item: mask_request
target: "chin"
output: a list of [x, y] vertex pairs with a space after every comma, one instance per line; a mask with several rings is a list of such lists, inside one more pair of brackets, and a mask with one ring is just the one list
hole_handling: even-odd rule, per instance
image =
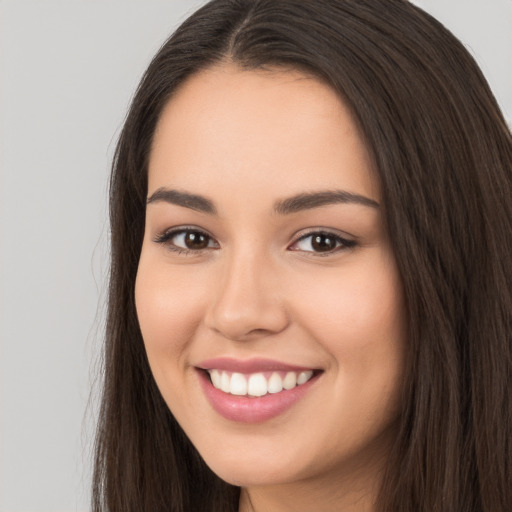
[[240, 487], [256, 487], [282, 484], [293, 481], [298, 480], [298, 475], [288, 473], [290, 468], [269, 468], [269, 465], [260, 463], [256, 466], [253, 464], [241, 464], [240, 461], [236, 464], [219, 461], [212, 465], [209, 465], [210, 469], [220, 478], [229, 484]]
[[[266, 448], [254, 442], [254, 450], [232, 449], [210, 450], [202, 455], [209, 468], [220, 478], [230, 484], [241, 487], [249, 487], [285, 484], [309, 477], [315, 465], [311, 460], [297, 456], [300, 452], [298, 448], [293, 449], [291, 454], [273, 447]], [[251, 446], [251, 441], [247, 440], [245, 446]]]

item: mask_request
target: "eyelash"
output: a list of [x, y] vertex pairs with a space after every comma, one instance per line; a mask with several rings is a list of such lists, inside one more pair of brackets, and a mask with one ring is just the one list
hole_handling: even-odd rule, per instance
[[[173, 229], [166, 231], [155, 237], [154, 242], [164, 245], [171, 251], [179, 255], [198, 255], [211, 248], [195, 249], [186, 249], [171, 243], [171, 240], [176, 236], [181, 234], [194, 233], [204, 236], [210, 241], [214, 239], [205, 232], [199, 229], [191, 227], [182, 227], [184, 228]], [[315, 235], [326, 237], [334, 240], [336, 244], [335, 249], [324, 252], [308, 251], [301, 251], [307, 253], [311, 253], [319, 257], [326, 257], [352, 248], [358, 245], [356, 241], [346, 239], [330, 231], [320, 229], [316, 229], [303, 234], [293, 241], [292, 246], [304, 240]], [[300, 249], [291, 249], [295, 251], [300, 251]]]

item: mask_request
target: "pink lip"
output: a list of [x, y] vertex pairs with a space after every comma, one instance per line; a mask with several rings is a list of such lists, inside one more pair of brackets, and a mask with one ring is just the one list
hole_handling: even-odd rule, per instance
[[274, 371], [294, 371], [298, 372], [310, 370], [314, 368], [291, 365], [274, 360], [260, 358], [256, 358], [248, 360], [241, 360], [224, 357], [205, 360], [198, 364], [197, 367], [204, 370], [215, 369], [233, 372], [237, 372], [246, 374], [259, 372]]
[[249, 373], [271, 371], [303, 371], [311, 368], [291, 366], [268, 360], [260, 360], [241, 361], [223, 358], [204, 361], [198, 367], [199, 381], [207, 399], [214, 410], [223, 417], [231, 421], [243, 423], [260, 423], [278, 416], [286, 411], [303, 398], [319, 378], [320, 374], [314, 375], [309, 381], [290, 390], [284, 390], [278, 393], [265, 395], [261, 397], [236, 396], [222, 391], [213, 386], [205, 369], [216, 369], [244, 373]]

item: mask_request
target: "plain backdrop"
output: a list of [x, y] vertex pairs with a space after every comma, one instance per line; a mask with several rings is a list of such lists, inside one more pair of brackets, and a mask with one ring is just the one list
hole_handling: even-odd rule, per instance
[[[124, 0], [0, 0], [0, 443], [0, 512], [64, 512], [88, 510], [91, 442], [97, 401], [90, 391], [94, 381], [96, 359], [102, 340], [106, 278], [108, 268], [107, 179], [114, 146], [134, 89], [149, 60], [167, 36], [202, 1]], [[512, 116], [512, 0], [417, 0], [418, 4], [438, 18], [465, 43], [482, 67], [509, 120]]]

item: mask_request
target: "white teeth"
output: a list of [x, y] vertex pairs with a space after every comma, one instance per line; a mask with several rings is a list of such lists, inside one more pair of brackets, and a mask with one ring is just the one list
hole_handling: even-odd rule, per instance
[[297, 372], [273, 372], [267, 379], [264, 373], [260, 372], [251, 374], [244, 374], [236, 372], [232, 373], [227, 371], [214, 369], [208, 370], [208, 372], [214, 387], [232, 395], [241, 396], [261, 397], [269, 393], [273, 394], [292, 389], [297, 386], [304, 384], [312, 378], [313, 374], [312, 370]]
[[226, 372], [222, 372], [221, 375], [221, 384], [220, 389], [226, 393], [230, 393], [230, 375]]
[[285, 377], [283, 381], [283, 388], [287, 390], [289, 390], [293, 388], [297, 385], [297, 374], [294, 372], [288, 372]]
[[267, 394], [267, 381], [262, 373], [251, 374], [248, 381], [248, 394], [252, 396], [262, 396]]
[[248, 386], [247, 381], [244, 376], [240, 373], [233, 373], [231, 378], [230, 385], [230, 393], [234, 395], [246, 395]]
[[267, 387], [269, 393], [277, 393], [283, 390], [283, 382], [281, 377], [278, 373], [274, 372], [268, 381]]
[[211, 370], [210, 372], [210, 376], [213, 384], [214, 386], [215, 387], [219, 389], [221, 388], [221, 376], [219, 370]]
[[308, 381], [311, 377], [312, 377], [313, 373], [312, 371], [304, 371], [300, 373], [299, 374], [297, 378], [297, 385], [301, 385]]

